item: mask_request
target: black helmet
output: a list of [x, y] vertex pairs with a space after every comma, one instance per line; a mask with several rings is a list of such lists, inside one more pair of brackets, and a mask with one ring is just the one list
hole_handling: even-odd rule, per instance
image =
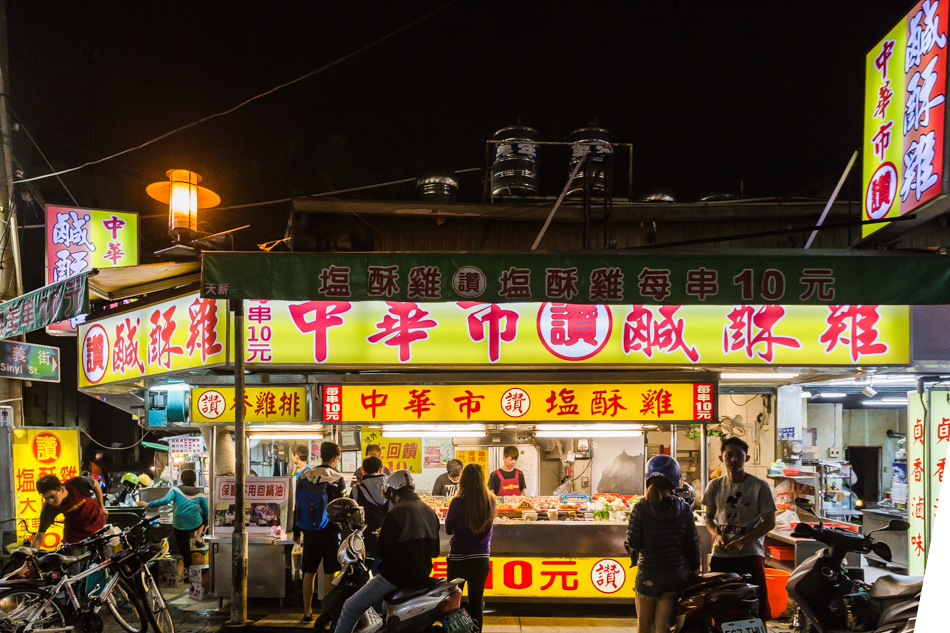
[[414, 480], [408, 470], [403, 469], [393, 472], [385, 481], [381, 489], [382, 494], [391, 501], [395, 501], [393, 497], [394, 494], [402, 495], [408, 492], [413, 492], [415, 488]]
[[340, 528], [358, 529], [364, 525], [363, 510], [352, 498], [339, 498], [332, 501], [327, 505], [326, 509], [328, 520]]

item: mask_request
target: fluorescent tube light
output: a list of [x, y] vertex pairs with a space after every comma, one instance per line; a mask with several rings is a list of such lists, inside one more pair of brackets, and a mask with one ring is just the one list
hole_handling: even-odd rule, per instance
[[284, 432], [282, 433], [256, 433], [250, 434], [254, 439], [263, 440], [309, 440], [316, 441], [323, 440], [324, 436], [321, 434], [315, 434], [311, 432], [297, 433]]
[[801, 397], [804, 398], [811, 398], [813, 394], [812, 393], [807, 391], [803, 391], [801, 394]]
[[865, 400], [861, 403], [866, 406], [882, 406], [895, 407], [904, 406], [908, 404], [907, 399], [900, 401], [890, 400], [892, 401], [878, 400]]
[[573, 430], [582, 431], [642, 431], [645, 425], [639, 424], [627, 424], [593, 423], [591, 424], [536, 424], [535, 429], [539, 431], [571, 431]]
[[845, 398], [848, 394], [844, 392], [816, 392], [814, 396], [829, 399], [834, 399]]
[[609, 437], [638, 437], [642, 435], [642, 431], [624, 430], [614, 430], [610, 431], [598, 430], [542, 430], [534, 432], [536, 437], [567, 438]]
[[323, 433], [322, 425], [305, 425], [283, 424], [272, 424], [266, 423], [264, 424], [248, 424], [246, 427], [246, 433], [258, 434], [264, 432], [302, 432], [306, 434]]
[[191, 389], [191, 385], [186, 383], [167, 383], [165, 384], [155, 385], [149, 388], [150, 390], [155, 391], [187, 391]]
[[452, 437], [479, 438], [487, 436], [484, 431], [456, 431], [452, 432], [426, 431], [390, 431], [382, 430], [382, 436], [388, 438], [414, 438], [437, 437]]
[[789, 380], [798, 377], [799, 373], [763, 373], [751, 372], [745, 373], [742, 372], [738, 373], [725, 373], [721, 374], [721, 380]]
[[421, 432], [429, 432], [454, 433], [458, 431], [485, 431], [485, 425], [474, 423], [472, 424], [388, 424], [382, 427], [384, 432], [408, 432], [412, 431]]

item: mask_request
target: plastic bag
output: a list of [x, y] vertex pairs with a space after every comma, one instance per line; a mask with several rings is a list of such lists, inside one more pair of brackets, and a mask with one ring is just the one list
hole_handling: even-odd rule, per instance
[[567, 478], [564, 482], [553, 491], [552, 496], [560, 497], [564, 495], [569, 493], [568, 486], [569, 481]]
[[796, 512], [790, 510], [786, 510], [776, 515], [776, 525], [775, 529], [784, 530], [791, 530], [791, 524], [801, 522]]

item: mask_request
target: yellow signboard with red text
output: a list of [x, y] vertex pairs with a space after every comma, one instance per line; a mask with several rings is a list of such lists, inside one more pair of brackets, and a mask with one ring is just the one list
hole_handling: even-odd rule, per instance
[[565, 365], [885, 365], [909, 363], [909, 308], [905, 306], [710, 305], [668, 306], [626, 305], [569, 306], [547, 303], [478, 304], [316, 301], [306, 302], [250, 301], [246, 302], [246, 360], [248, 364], [334, 367], [439, 365], [444, 366]]
[[636, 383], [632, 384], [546, 384], [400, 385], [358, 385], [324, 386], [324, 394], [331, 391], [339, 396], [339, 405], [330, 421], [342, 423], [406, 422], [485, 422], [514, 421], [518, 422], [569, 421], [639, 422], [713, 421], [714, 385], [708, 384], [663, 383]]
[[484, 449], [463, 449], [457, 448], [455, 451], [455, 459], [461, 461], [464, 467], [471, 463], [475, 463], [481, 467], [487, 481], [490, 475], [488, 468], [488, 451]]
[[[33, 428], [19, 427], [11, 430], [17, 540], [22, 542], [38, 530], [43, 499], [36, 489], [36, 481], [46, 475], [55, 475], [62, 482], [79, 475], [79, 429]], [[43, 548], [54, 549], [59, 546], [63, 535], [62, 525], [55, 525], [45, 532]]]
[[[245, 422], [305, 422], [309, 420], [308, 409], [307, 388], [302, 386], [267, 385], [269, 386], [245, 386]], [[231, 387], [215, 387], [213, 388], [194, 388], [191, 393], [191, 423], [235, 422], [235, 389]]]
[[[485, 587], [485, 598], [522, 598], [535, 597], [559, 599], [633, 599], [636, 568], [629, 569], [617, 558], [501, 557], [492, 556], [490, 560], [490, 570]], [[445, 578], [447, 573], [446, 558], [434, 559], [432, 576]]]
[[399, 470], [407, 470], [412, 473], [422, 473], [423, 454], [422, 441], [421, 437], [405, 438], [390, 438], [384, 437], [380, 429], [370, 429], [363, 427], [361, 431], [361, 454], [365, 455], [366, 445], [374, 443], [380, 445], [382, 449], [381, 456], [384, 466], [392, 472]]
[[194, 294], [81, 325], [79, 329], [79, 386], [83, 387], [129, 380], [187, 369], [192, 369], [224, 363], [225, 358], [226, 336], [226, 302], [200, 298]]

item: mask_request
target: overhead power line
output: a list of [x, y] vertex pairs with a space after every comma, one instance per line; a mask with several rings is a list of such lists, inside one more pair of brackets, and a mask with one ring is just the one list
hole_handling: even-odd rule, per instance
[[402, 27], [324, 66], [258, 94], [226, 110], [204, 117], [137, 145], [105, 157], [84, 163], [74, 167], [43, 175], [13, 181], [17, 183], [31, 182], [58, 176], [111, 160], [123, 155], [143, 148], [188, 129], [213, 119], [225, 116], [255, 101], [320, 73], [371, 49], [432, 17], [458, 2], [460, 0], [451, 0], [445, 4]]

